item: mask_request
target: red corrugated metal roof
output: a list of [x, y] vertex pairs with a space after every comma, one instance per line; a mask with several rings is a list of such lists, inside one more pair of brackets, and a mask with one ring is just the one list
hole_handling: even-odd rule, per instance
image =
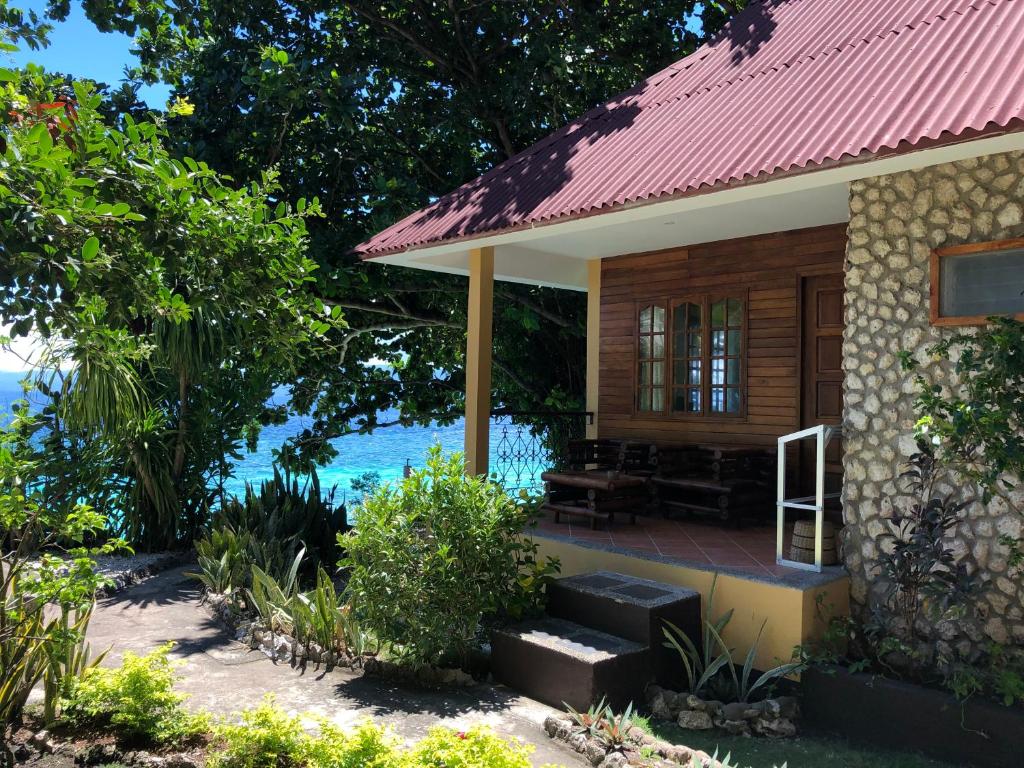
[[610, 209], [625, 204], [722, 187], [779, 172], [812, 170], [819, 165], [1005, 127], [1024, 119], [1024, 0], [763, 0], [738, 15], [716, 40], [537, 143], [532, 147], [376, 235], [355, 249], [367, 257]]

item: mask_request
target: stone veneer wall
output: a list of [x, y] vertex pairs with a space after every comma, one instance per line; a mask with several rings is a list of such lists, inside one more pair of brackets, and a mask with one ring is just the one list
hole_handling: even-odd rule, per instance
[[[952, 381], [951, 371], [928, 357], [924, 350], [948, 332], [929, 325], [929, 258], [934, 247], [1024, 236], [1024, 153], [1017, 152], [983, 157], [853, 182], [851, 188], [846, 270], [846, 326], [843, 351], [845, 376], [844, 420], [846, 432], [844, 506], [847, 524], [844, 530], [844, 559], [850, 574], [854, 611], [881, 601], [885, 587], [878, 575], [879, 537], [888, 530], [884, 518], [899, 495], [896, 480], [907, 457], [914, 452], [913, 427], [914, 375], [902, 372], [897, 355], [902, 350], [913, 351], [925, 374], [940, 383]], [[934, 627], [935, 650], [944, 655], [955, 649], [966, 656], [981, 650], [989, 642], [1024, 644], [1024, 575], [1008, 568], [1005, 549], [997, 541], [1000, 534], [1020, 536], [1024, 511], [1024, 491], [1011, 500], [1017, 512], [998, 499], [986, 506], [975, 504], [955, 532], [952, 543], [956, 554], [987, 581], [977, 621], [943, 622]]]

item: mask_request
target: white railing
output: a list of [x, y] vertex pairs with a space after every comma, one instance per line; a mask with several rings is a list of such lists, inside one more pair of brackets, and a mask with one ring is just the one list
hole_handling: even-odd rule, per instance
[[[825, 452], [828, 444], [834, 437], [842, 435], [842, 428], [838, 426], [819, 425], [778, 438], [777, 487], [777, 534], [776, 563], [786, 567], [822, 572], [823, 536], [824, 508], [826, 500], [840, 497], [839, 492], [825, 494]], [[816, 440], [815, 495], [786, 499], [786, 448], [788, 443], [808, 439]], [[785, 513], [787, 509], [808, 510], [815, 511], [814, 564], [804, 563], [784, 558]]]

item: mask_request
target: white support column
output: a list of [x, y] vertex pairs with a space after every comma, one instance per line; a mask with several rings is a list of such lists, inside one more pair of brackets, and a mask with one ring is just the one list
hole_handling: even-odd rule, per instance
[[465, 443], [466, 471], [468, 475], [488, 475], [488, 469], [491, 396], [494, 252], [493, 247], [471, 249], [469, 259], [470, 272], [468, 306], [465, 408]]
[[587, 323], [586, 328], [587, 335], [586, 368], [586, 410], [593, 414], [591, 422], [587, 424], [586, 433], [587, 439], [598, 439], [599, 382], [600, 360], [600, 311], [601, 289], [601, 260], [588, 261]]

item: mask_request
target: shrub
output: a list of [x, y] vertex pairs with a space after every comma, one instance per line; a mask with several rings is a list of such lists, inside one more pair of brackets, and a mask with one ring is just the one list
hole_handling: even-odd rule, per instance
[[258, 707], [242, 712], [239, 724], [221, 724], [215, 731], [221, 742], [221, 748], [212, 755], [208, 763], [211, 768], [281, 768], [303, 764], [303, 753], [307, 748], [309, 739], [298, 716], [289, 716], [275, 706], [273, 697], [268, 695]]
[[242, 713], [240, 723], [220, 725], [216, 732], [221, 743], [208, 762], [210, 768], [437, 768], [529, 768], [532, 746], [501, 738], [488, 728], [480, 726], [461, 732], [438, 726], [430, 730], [426, 738], [407, 751], [388, 729], [366, 722], [351, 730], [343, 730], [321, 718], [316, 720], [317, 734], [309, 733], [304, 729], [302, 717], [287, 715], [275, 706], [273, 698], [268, 696], [259, 707]]
[[207, 716], [188, 712], [183, 706], [186, 696], [172, 690], [177, 679], [173, 665], [168, 656], [173, 644], [169, 643], [144, 656], [126, 652], [120, 668], [90, 668], [73, 684], [64, 704], [64, 718], [74, 724], [88, 724], [110, 729], [129, 737], [157, 744], [174, 744], [184, 742], [205, 732], [209, 724]]
[[529, 768], [531, 764], [529, 757], [533, 750], [533, 746], [518, 742], [505, 740], [486, 727], [477, 726], [461, 733], [444, 727], [435, 727], [429, 730], [427, 737], [412, 748], [410, 764], [416, 768]]
[[341, 563], [351, 571], [346, 594], [363, 626], [401, 658], [414, 663], [464, 662], [477, 642], [483, 619], [517, 618], [541, 608], [544, 586], [557, 570], [557, 560], [538, 561], [535, 545], [522, 534], [535, 513], [510, 498], [498, 485], [481, 478], [467, 477], [461, 453], [445, 457], [437, 445], [429, 450], [426, 465], [395, 486], [387, 485], [366, 496], [357, 511], [353, 530], [339, 538], [348, 555]]

